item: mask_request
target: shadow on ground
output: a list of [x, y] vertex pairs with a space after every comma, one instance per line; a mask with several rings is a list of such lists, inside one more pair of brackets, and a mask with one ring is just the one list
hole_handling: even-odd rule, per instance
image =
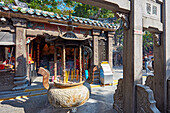
[[[67, 113], [68, 110], [66, 109], [56, 108], [50, 105], [47, 98], [47, 95], [40, 95], [42, 96], [38, 96], [22, 99], [10, 100], [1, 102], [0, 107], [2, 113]], [[114, 91], [113, 87], [108, 87], [106, 88], [102, 87], [92, 91], [92, 94], [90, 99], [82, 106], [78, 107], [77, 112], [75, 113], [116, 113], [116, 112], [113, 108], [113, 95]]]

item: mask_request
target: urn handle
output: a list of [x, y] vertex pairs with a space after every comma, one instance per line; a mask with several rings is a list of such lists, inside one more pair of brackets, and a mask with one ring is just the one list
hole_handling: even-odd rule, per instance
[[44, 88], [49, 89], [49, 80], [50, 72], [46, 69], [42, 67], [40, 67], [38, 73], [42, 75], [43, 75], [43, 84]]

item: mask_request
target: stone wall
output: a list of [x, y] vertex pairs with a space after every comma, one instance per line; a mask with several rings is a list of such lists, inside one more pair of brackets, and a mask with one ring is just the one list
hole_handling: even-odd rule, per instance
[[0, 91], [3, 91], [12, 90], [13, 86], [14, 88], [14, 84], [13, 81], [14, 83], [14, 79], [15, 73], [13, 72], [0, 72]]

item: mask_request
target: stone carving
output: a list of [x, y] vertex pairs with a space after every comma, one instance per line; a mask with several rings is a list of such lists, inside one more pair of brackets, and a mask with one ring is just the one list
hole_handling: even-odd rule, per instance
[[147, 78], [145, 82], [145, 85], [148, 86], [153, 90], [153, 87], [154, 75], [150, 75], [148, 76], [147, 77]]
[[14, 28], [11, 20], [7, 18], [2, 17], [1, 19], [0, 17], [0, 31], [5, 31], [3, 30], [8, 31], [15, 32], [15, 28]]
[[123, 79], [119, 79], [118, 82], [117, 88], [114, 95], [114, 101], [113, 108], [119, 113], [123, 113]]
[[55, 106], [56, 107], [70, 108], [75, 107], [82, 105], [88, 100], [89, 96], [89, 90], [83, 85], [79, 87], [69, 88], [63, 88], [65, 89], [53, 87], [49, 89], [47, 95], [48, 95], [48, 99], [51, 105]]
[[158, 47], [161, 45], [161, 39], [159, 34], [153, 34], [154, 41], [154, 45]]
[[21, 2], [18, 0], [14, 0], [15, 5], [16, 5], [23, 8], [28, 8], [28, 5], [25, 3]]
[[125, 14], [118, 12], [116, 12], [115, 15], [117, 18], [121, 18], [123, 21], [123, 25], [124, 29], [129, 29], [130, 25], [129, 27], [129, 14]]
[[157, 109], [156, 105], [156, 102], [153, 95], [153, 91], [147, 86], [139, 84], [135, 87], [137, 87], [137, 113], [159, 113], [161, 112]]

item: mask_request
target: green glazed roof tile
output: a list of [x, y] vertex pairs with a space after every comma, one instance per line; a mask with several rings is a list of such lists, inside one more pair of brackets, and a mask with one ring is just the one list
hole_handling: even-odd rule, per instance
[[[65, 21], [67, 21], [69, 19], [69, 15], [62, 15], [62, 14], [60, 15], [56, 13], [44, 11], [36, 9], [26, 8], [21, 8], [17, 6], [11, 6], [13, 5], [4, 6], [6, 5], [2, 2], [0, 2], [0, 8], [6, 11], [9, 11], [10, 10], [14, 12], [19, 12], [24, 14], [28, 13], [26, 14], [35, 15], [41, 17], [46, 17], [48, 16], [50, 20], [50, 16], [53, 19], [61, 19]], [[114, 24], [105, 24], [101, 22], [96, 20], [92, 20], [87, 18], [77, 17], [73, 16], [71, 17], [73, 21], [81, 24], [86, 24], [102, 27], [110, 28], [114, 28], [117, 27], [115, 28], [119, 27]]]
[[27, 12], [32, 15], [34, 14], [34, 9], [27, 8]]
[[35, 14], [39, 16], [40, 15], [41, 15], [42, 10], [40, 10], [36, 9], [35, 12]]
[[48, 12], [47, 11], [43, 11], [41, 12], [43, 16], [47, 17], [48, 16]]
[[55, 17], [55, 14], [52, 12], [48, 12], [48, 14], [51, 18]]
[[27, 13], [27, 8], [23, 8], [19, 11], [22, 13]]
[[16, 6], [9, 5], [8, 7], [13, 11], [16, 12], [18, 12], [18, 8], [20, 7]]
[[6, 11], [10, 10], [9, 7], [5, 6], [1, 7]]
[[63, 20], [67, 20], [67, 19], [64, 15], [62, 18]]

